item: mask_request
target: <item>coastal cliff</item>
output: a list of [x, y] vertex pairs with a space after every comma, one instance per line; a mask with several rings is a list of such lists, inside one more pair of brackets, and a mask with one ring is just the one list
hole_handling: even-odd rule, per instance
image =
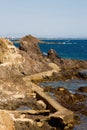
[[[47, 56], [47, 57], [42, 54], [37, 44], [41, 41], [36, 38], [30, 35], [29, 35], [20, 39], [20, 47], [16, 48], [12, 42], [6, 39], [2, 38], [0, 38], [0, 110], [0, 116], [1, 114], [0, 122], [1, 122], [0, 126], [0, 130], [20, 130], [24, 129], [29, 130], [43, 130], [45, 129], [50, 130], [59, 129], [61, 130], [66, 129], [73, 128], [74, 120], [74, 114], [71, 110], [67, 109], [68, 107], [67, 103], [70, 99], [75, 100], [80, 99], [73, 95], [75, 94], [71, 94], [66, 90], [62, 88], [58, 90], [53, 90], [57, 96], [59, 100], [55, 101], [47, 92], [51, 92], [47, 87], [44, 91], [44, 89], [34, 83], [36, 81], [45, 80], [62, 79], [66, 80], [70, 78], [77, 78], [80, 70], [86, 68], [83, 64], [87, 64], [86, 60], [82, 63], [82, 61], [77, 61], [61, 59], [54, 50], [50, 50]], [[8, 117], [9, 121], [4, 117]], [[76, 69], [75, 73], [72, 71]], [[61, 105], [65, 103], [64, 107]], [[67, 96], [69, 97], [67, 100]], [[64, 100], [62, 99], [66, 99], [66, 101]]]
[[[46, 128], [49, 130], [50, 130], [53, 128], [49, 125], [48, 120], [50, 120], [49, 113], [50, 115], [50, 110], [46, 110], [46, 105], [43, 101], [39, 101], [36, 97], [35, 87], [39, 92], [43, 90], [38, 86], [37, 86], [33, 83], [31, 81], [32, 78], [26, 77], [35, 74], [39, 75], [38, 74], [43, 72], [43, 74], [39, 74], [43, 76], [38, 78], [40, 79], [43, 77], [51, 75], [55, 70], [51, 70], [54, 69], [52, 67], [57, 65], [53, 64], [49, 65], [49, 60], [42, 55], [37, 44], [38, 40], [29, 35], [21, 39], [20, 44], [20, 49], [16, 48], [13, 44], [13, 43], [6, 39], [2, 38], [0, 38], [0, 116], [0, 130], [18, 130], [27, 129], [25, 130], [33, 129], [31, 130], [35, 129], [40, 130]], [[24, 114], [20, 113], [22, 109]], [[49, 118], [47, 119], [46, 120], [46, 115]], [[45, 72], [49, 70], [50, 70], [48, 73]], [[25, 108], [27, 107], [27, 109], [25, 112]], [[56, 66], [56, 70], [57, 72], [57, 68]], [[7, 116], [8, 118], [8, 119], [6, 118]], [[43, 121], [40, 120], [44, 119], [43, 120]], [[39, 118], [39, 122], [38, 120]]]
[[2, 38], [0, 40], [0, 71], [1, 69], [0, 76], [2, 78], [6, 78], [10, 77], [9, 78], [13, 77], [13, 75], [19, 76], [28, 75], [35, 73], [41, 72], [44, 71], [51, 69], [50, 68], [48, 65], [48, 63], [46, 59], [44, 58], [43, 57], [42, 53], [41, 53], [39, 48], [37, 44], [35, 43], [41, 42], [36, 38], [35, 38], [30, 35], [25, 37], [20, 40], [20, 49], [16, 48], [13, 44], [13, 43], [6, 39]]

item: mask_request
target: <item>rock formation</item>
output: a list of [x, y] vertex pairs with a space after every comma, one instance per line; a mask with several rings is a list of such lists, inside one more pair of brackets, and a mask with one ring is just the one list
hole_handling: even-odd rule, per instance
[[51, 49], [52, 50], [49, 50], [47, 57], [54, 63], [58, 65], [61, 69], [60, 75], [59, 73], [57, 74], [55, 73], [52, 78], [53, 78], [54, 81], [56, 78], [56, 80], [59, 79], [65, 80], [70, 79], [82, 78], [87, 79], [87, 61], [75, 60], [70, 59], [66, 59], [60, 58], [58, 54], [57, 54], [55, 50]]
[[0, 40], [0, 68], [1, 72], [0, 73], [0, 77], [5, 78], [12, 77], [14, 75], [18, 76], [18, 75], [20, 76], [25, 75], [29, 75], [34, 73], [41, 72], [47, 70], [51, 69], [50, 68], [48, 65], [47, 59], [43, 58], [43, 56], [37, 44], [39, 42], [41, 42], [39, 40], [35, 38], [30, 35], [29, 36], [23, 37], [20, 41], [20, 50], [16, 48], [13, 44], [13, 43], [6, 39], [2, 38]]
[[22, 57], [19, 53], [19, 51], [13, 44], [13, 43], [6, 39], [2, 38], [0, 38], [0, 77], [5, 79], [6, 78], [7, 78], [14, 74], [15, 75], [20, 75], [20, 71], [22, 68], [21, 63], [22, 65]]
[[19, 50], [20, 48], [20, 54], [22, 55], [23, 59], [23, 64], [22, 62], [24, 69], [24, 73], [27, 74], [27, 75], [36, 73], [48, 70], [51, 68], [48, 66], [48, 62], [47, 59], [44, 58], [39, 48], [37, 43], [41, 42], [39, 40], [35, 38], [30, 35], [28, 36], [23, 37], [20, 41], [20, 45]]
[[41, 41], [36, 38], [30, 35], [29, 35], [27, 36], [26, 36], [20, 39], [20, 48], [19, 46], [20, 50], [21, 50], [25, 51], [29, 53], [31, 53], [31, 50], [33, 55], [33, 53], [40, 54], [41, 54], [40, 50], [37, 44], [40, 43], [40, 42]]
[[[41, 130], [46, 129], [50, 130], [57, 129], [63, 129], [68, 124], [73, 122], [73, 112], [72, 112], [67, 109], [63, 107], [56, 101], [46, 94], [41, 87], [38, 86], [31, 82], [32, 79], [37, 79], [37, 77], [42, 78], [51, 76], [53, 72], [59, 73], [61, 64], [63, 66], [65, 62], [58, 57], [55, 51], [51, 50], [51, 52], [49, 52], [48, 57], [44, 57], [39, 48], [38, 45], [39, 40], [30, 35], [23, 37], [20, 41], [20, 45], [19, 49], [14, 46], [13, 43], [6, 39], [2, 38], [0, 40], [0, 109], [6, 109], [3, 111], [1, 111], [1, 117], [0, 119], [2, 124], [0, 127], [7, 128], [4, 130], [20, 130], [25, 129], [27, 130], [32, 129]], [[9, 120], [13, 120], [11, 122], [11, 125], [9, 121], [6, 122], [7, 118], [5, 118], [5, 114], [6, 115], [8, 114], [8, 115]], [[21, 108], [23, 108], [25, 107], [29, 108], [28, 109], [25, 113], [24, 109], [21, 113]], [[57, 125], [51, 123], [55, 120]], [[10, 127], [7, 127], [8, 122], [10, 125]], [[52, 109], [51, 114], [50, 113], [51, 107]], [[37, 95], [39, 95], [39, 98], [37, 98]], [[32, 109], [30, 113], [29, 109]], [[17, 110], [12, 112], [11, 110]], [[41, 100], [41, 96], [42, 98], [44, 100]], [[54, 112], [55, 109], [55, 114]]]

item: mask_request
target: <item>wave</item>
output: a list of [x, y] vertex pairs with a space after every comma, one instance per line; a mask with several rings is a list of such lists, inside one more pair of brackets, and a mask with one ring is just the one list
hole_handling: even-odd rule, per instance
[[45, 52], [43, 52], [43, 55], [47, 56], [47, 53]]
[[75, 42], [68, 42], [64, 41], [66, 42], [47, 42], [44, 44], [78, 44]]

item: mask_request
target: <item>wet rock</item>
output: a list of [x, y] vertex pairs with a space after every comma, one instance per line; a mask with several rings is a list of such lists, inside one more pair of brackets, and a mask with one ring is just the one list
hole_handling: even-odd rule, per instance
[[48, 53], [47, 58], [48, 58], [53, 62], [58, 65], [60, 65], [61, 59], [58, 55], [56, 51], [52, 49], [48, 51]]
[[56, 58], [60, 58], [55, 50], [51, 49], [48, 51], [48, 53], [47, 57], [49, 58], [53, 58], [51, 59]]
[[48, 92], [52, 92], [53, 93], [53, 97], [55, 97], [58, 102], [65, 107], [73, 111], [84, 114], [85, 115], [87, 115], [87, 104], [86, 103], [87, 97], [84, 93], [82, 94], [75, 92], [77, 93], [70, 93], [69, 90], [66, 89], [62, 87], [54, 88], [53, 88], [50, 86], [46, 87], [45, 86], [45, 91]]
[[57, 128], [55, 129], [64, 130], [65, 124], [64, 124], [62, 119], [60, 118], [58, 118], [54, 116], [50, 117], [50, 119], [48, 121], [48, 122], [51, 126]]
[[85, 70], [80, 70], [78, 73], [78, 75], [82, 77], [83, 78], [87, 78], [87, 69], [83, 69]]
[[83, 92], [87, 93], [87, 87], [80, 87], [80, 89], [79, 87], [77, 91], [82, 92]]
[[55, 50], [51, 49], [52, 50], [49, 50], [47, 57], [53, 62], [59, 66], [60, 66], [61, 70], [60, 76], [58, 73], [58, 77], [56, 73], [55, 76], [56, 77], [54, 78], [52, 77], [55, 81], [55, 79], [56, 78], [57, 81], [58, 79], [65, 80], [70, 79], [83, 78], [87, 78], [87, 72], [86, 74], [87, 68], [87, 61], [75, 60], [70, 59], [66, 59], [60, 58], [58, 54], [57, 54]]

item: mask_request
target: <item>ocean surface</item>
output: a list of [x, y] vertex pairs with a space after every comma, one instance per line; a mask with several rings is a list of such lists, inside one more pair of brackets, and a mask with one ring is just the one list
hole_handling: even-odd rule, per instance
[[41, 51], [46, 55], [49, 50], [52, 49], [56, 50], [56, 51], [60, 57], [65, 58], [78, 59], [83, 60], [87, 60], [87, 39], [85, 40], [86, 39], [79, 40], [81, 39], [78, 39], [74, 40], [76, 39], [72, 40], [74, 39], [70, 40], [69, 39], [61, 40], [57, 40], [53, 39], [55, 40], [43, 40], [44, 44], [39, 44]]

